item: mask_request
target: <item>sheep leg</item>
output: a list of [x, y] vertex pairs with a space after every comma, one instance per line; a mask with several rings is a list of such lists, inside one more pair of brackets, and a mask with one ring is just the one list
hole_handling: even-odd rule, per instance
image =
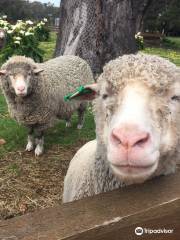
[[39, 156], [43, 154], [44, 150], [44, 135], [43, 131], [36, 131], [35, 136], [35, 141], [36, 145], [35, 152], [35, 156]]
[[77, 129], [82, 129], [84, 122], [84, 118], [85, 114], [86, 106], [85, 104], [81, 103], [77, 111], [78, 111], [78, 122]]
[[66, 126], [67, 128], [71, 127], [72, 123], [71, 125], [71, 117], [67, 118], [66, 119]]
[[28, 136], [27, 140], [26, 151], [30, 152], [31, 151], [33, 150], [34, 146], [34, 139], [33, 132], [33, 128], [29, 128], [28, 131]]

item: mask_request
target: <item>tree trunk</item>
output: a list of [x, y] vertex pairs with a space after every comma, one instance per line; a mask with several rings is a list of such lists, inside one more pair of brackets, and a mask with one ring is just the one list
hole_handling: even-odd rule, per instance
[[143, 11], [146, 7], [150, 0], [77, 0], [62, 0], [60, 8], [60, 24], [58, 37], [56, 47], [55, 56], [71, 54], [80, 56], [89, 63], [94, 73], [100, 73], [104, 64], [110, 60], [115, 58], [120, 55], [133, 53], [137, 51], [137, 49], [134, 36], [136, 32], [136, 23], [137, 15], [139, 18], [143, 15]]

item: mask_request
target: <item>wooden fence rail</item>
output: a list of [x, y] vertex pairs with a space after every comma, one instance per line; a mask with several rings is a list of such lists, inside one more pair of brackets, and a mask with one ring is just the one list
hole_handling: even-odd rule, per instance
[[142, 35], [144, 39], [144, 42], [145, 46], [160, 46], [162, 42], [162, 41], [165, 37], [166, 36], [160, 33], [141, 33], [141, 37]]
[[[0, 222], [0, 240], [112, 240], [156, 239], [157, 240], [161, 239], [176, 240], [180, 240], [180, 169], [173, 175], [156, 178], [141, 185], [131, 186], [115, 191], [102, 194], [93, 197], [43, 210], [8, 220]], [[161, 233], [153, 234], [144, 233], [138, 237], [135, 233], [135, 227], [143, 227], [145, 232], [148, 229], [165, 229], [172, 233]]]

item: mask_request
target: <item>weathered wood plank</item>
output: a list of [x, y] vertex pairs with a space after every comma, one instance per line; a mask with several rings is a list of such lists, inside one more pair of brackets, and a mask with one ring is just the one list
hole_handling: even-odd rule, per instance
[[150, 46], [154, 45], [157, 46], [155, 45], [160, 45], [162, 41], [165, 37], [166, 36], [160, 33], [145, 33], [147, 32], [139, 34], [142, 36], [144, 40], [144, 44], [147, 46], [152, 45]]
[[180, 240], [180, 190], [179, 186], [180, 180], [180, 172], [179, 170], [173, 175], [156, 178], [141, 185], [131, 186], [112, 192], [101, 194], [97, 196], [43, 210], [12, 219], [0, 222], [0, 240], [6, 239], [17, 240], [60, 240], [65, 239], [92, 240], [112, 240], [137, 239], [134, 230], [137, 226], [155, 229], [161, 228], [174, 229], [174, 234], [157, 234], [153, 235], [147, 234], [143, 235], [143, 239], [167, 239]]

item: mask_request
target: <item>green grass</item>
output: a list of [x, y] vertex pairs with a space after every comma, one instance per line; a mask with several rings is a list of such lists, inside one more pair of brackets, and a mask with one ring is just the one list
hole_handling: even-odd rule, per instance
[[146, 48], [142, 51], [149, 54], [157, 55], [167, 59], [174, 63], [178, 66], [180, 66], [180, 51], [176, 50], [160, 48], [148, 47], [150, 48]]
[[173, 43], [173, 47], [180, 50], [180, 37], [167, 37], [167, 39], [171, 41]]
[[50, 37], [49, 41], [45, 42], [41, 42], [39, 46], [45, 53], [44, 54], [44, 58], [43, 56], [44, 61], [45, 61], [52, 58], [53, 56], [56, 43], [56, 40], [57, 36], [56, 32], [52, 32], [50, 33]]
[[149, 47], [144, 49], [143, 52], [150, 54], [156, 55], [160, 56], [169, 60], [178, 66], [180, 66], [180, 37], [167, 37], [163, 43], [162, 42], [162, 47]]
[[[48, 130], [45, 137], [46, 139], [46, 145], [49, 147], [54, 144], [69, 145], [76, 143], [78, 141], [87, 141], [95, 137], [95, 126], [93, 118], [91, 111], [87, 111], [86, 116], [84, 127], [82, 130], [77, 130], [76, 127], [77, 122], [77, 118], [76, 113], [73, 117], [72, 122], [72, 128], [65, 128], [65, 122], [61, 121], [53, 128]], [[24, 148], [26, 144], [26, 135], [27, 137], [26, 129], [21, 126], [11, 119], [8, 113], [7, 108], [4, 97], [0, 93], [0, 138], [5, 139], [7, 143], [0, 147], [0, 158], [7, 152], [13, 151]], [[155, 47], [146, 48], [143, 52], [150, 54], [158, 55], [162, 57], [166, 58], [175, 63], [175, 64], [180, 66], [180, 51], [177, 49], [180, 49], [180, 38], [169, 38], [170, 42], [174, 42], [171, 49], [171, 45], [167, 48], [153, 48]], [[52, 58], [54, 51], [56, 39], [56, 33], [51, 33], [50, 41], [46, 42], [41, 42], [40, 47], [45, 51], [44, 60]], [[16, 167], [12, 167], [12, 171], [16, 171]], [[174, 48], [175, 44], [177, 46]]]

